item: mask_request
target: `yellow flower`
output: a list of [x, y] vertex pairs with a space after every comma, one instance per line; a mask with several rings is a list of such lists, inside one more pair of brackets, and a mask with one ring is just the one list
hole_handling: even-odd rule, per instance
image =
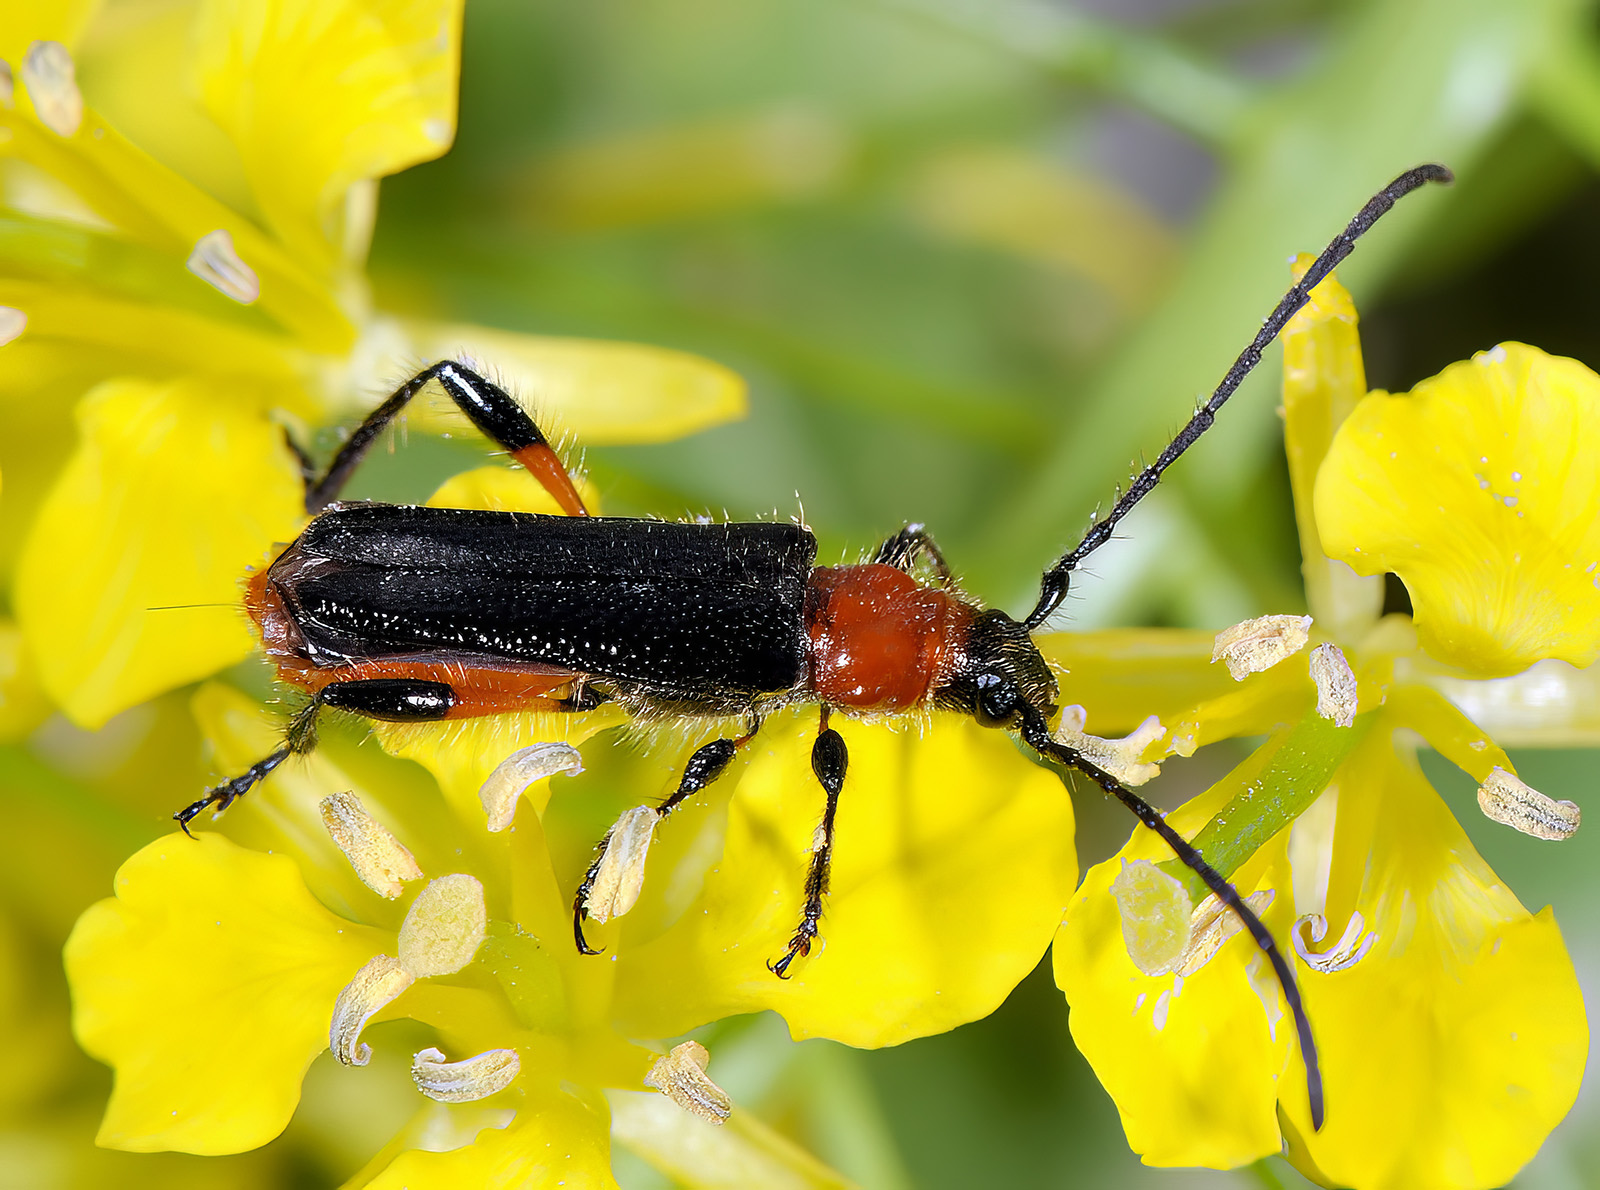
[[[237, 606], [239, 576], [277, 541], [292, 539], [302, 518], [300, 472], [282, 431], [360, 414], [422, 358], [477, 354], [586, 442], [653, 441], [734, 416], [743, 406], [742, 383], [722, 367], [671, 351], [400, 320], [372, 309], [361, 270], [372, 228], [378, 177], [443, 153], [453, 138], [461, 0], [424, 3], [209, 0], [120, 10], [115, 21], [85, 23], [88, 5], [60, 9], [41, 0], [7, 5], [0, 30], [16, 101], [0, 106], [0, 177], [5, 181], [0, 242], [0, 400], [41, 432], [9, 436], [0, 459], [8, 474], [8, 524], [31, 525], [13, 568], [20, 635], [2, 640], [53, 703], [79, 726], [98, 727], [119, 711], [247, 657], [256, 643]], [[418, 410], [413, 423], [439, 428], [455, 415]], [[76, 438], [69, 457], [40, 445]]]
[[[1149, 962], [1157, 918], [1114, 895], [1153, 861], [1185, 911], [1205, 893], [1144, 831], [1087, 876], [1054, 943], [1057, 980], [1069, 999], [1074, 1037], [1117, 1103], [1131, 1145], [1149, 1165], [1238, 1166], [1279, 1150], [1319, 1184], [1370, 1188], [1499, 1186], [1515, 1175], [1573, 1103], [1582, 1074], [1588, 1031], [1574, 972], [1550, 910], [1531, 915], [1480, 858], [1416, 766], [1411, 739], [1419, 736], [1480, 782], [1480, 800], [1492, 816], [1555, 839], [1576, 828], [1576, 809], [1523, 786], [1503, 751], [1441, 693], [1472, 706], [1476, 684], [1439, 665], [1445, 659], [1484, 674], [1557, 654], [1571, 657], [1588, 624], [1570, 584], [1542, 603], [1540, 590], [1516, 598], [1486, 558], [1520, 555], [1524, 586], [1564, 575], [1589, 520], [1586, 472], [1570, 481], [1554, 460], [1597, 431], [1579, 366], [1508, 348], [1506, 365], [1481, 357], [1419, 387], [1431, 400], [1366, 396], [1353, 305], [1330, 277], [1285, 332], [1286, 438], [1317, 650], [1280, 658], [1226, 692], [1196, 684], [1211, 642], [1190, 636], [1168, 639], [1174, 690], [1157, 710], [1168, 733], [1146, 758], [1186, 754], [1214, 739], [1266, 733], [1268, 741], [1236, 770], [1170, 818], [1244, 894], [1266, 903], [1261, 915], [1293, 962], [1319, 1047], [1328, 1107], [1325, 1126], [1311, 1128], [1301, 1056], [1269, 967], [1249, 940], [1205, 933], [1201, 905], [1169, 964]], [[1448, 478], [1465, 455], [1505, 458], [1508, 440], [1516, 457], [1543, 461], [1541, 501], [1525, 513]], [[1323, 555], [1332, 540], [1341, 556], [1375, 573], [1392, 565], [1412, 585], [1420, 620], [1381, 615], [1382, 585]], [[1150, 674], [1099, 658], [1101, 679], [1142, 691]], [[1154, 638], [1129, 634], [1102, 652], [1125, 657]], [[1233, 636], [1258, 637], [1274, 627], [1263, 623]]]
[[[411, 1058], [419, 1105], [415, 1119], [348, 1184], [373, 1187], [553, 1184], [608, 1187], [611, 1111], [602, 1088], [621, 1088], [619, 1140], [631, 1140], [647, 1078], [662, 1086], [658, 1053], [630, 1041], [614, 1027], [613, 999], [630, 977], [615, 963], [581, 957], [571, 945], [569, 911], [537, 813], [522, 812], [508, 831], [485, 832], [480, 807], [464, 822], [446, 797], [403, 780], [399, 765], [350, 752], [338, 763], [325, 751], [264, 787], [229, 815], [227, 826], [254, 850], [213, 831], [191, 840], [174, 833], [142, 849], [118, 873], [116, 895], [84, 913], [65, 948], [80, 1044], [117, 1070], [98, 1143], [123, 1149], [229, 1153], [264, 1144], [289, 1123], [310, 1061], [330, 1046], [344, 1064], [360, 1067], [396, 1035], [376, 1023], [404, 1017], [429, 1025], [438, 1041]], [[745, 1168], [763, 1182], [837, 1187], [842, 1181], [738, 1111], [726, 1135], [708, 1140], [706, 1124], [674, 1105], [665, 1127], [656, 1119], [649, 1138], [657, 1161], [706, 1173]], [[196, 695], [196, 714], [230, 766], [245, 763], [276, 739], [258, 706], [237, 692], [213, 683]], [[547, 779], [528, 792], [536, 811], [549, 791]]]
[[1363, 399], [1338, 434], [1317, 480], [1316, 515], [1328, 553], [1363, 574], [1398, 573], [1411, 591], [1419, 640], [1428, 653], [1475, 676], [1505, 676], [1551, 656], [1585, 667], [1600, 654], [1600, 472], [1600, 376], [1575, 360], [1553, 357], [1523, 344], [1507, 343], [1457, 364], [1402, 397], [1375, 392]]

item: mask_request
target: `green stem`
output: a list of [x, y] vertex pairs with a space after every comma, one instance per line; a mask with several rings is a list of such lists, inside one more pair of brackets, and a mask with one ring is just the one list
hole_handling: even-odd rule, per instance
[[[1321, 795], [1336, 772], [1371, 727], [1373, 715], [1359, 715], [1352, 727], [1340, 728], [1313, 711], [1224, 779], [1242, 787], [1215, 817], [1190, 841], [1219, 873], [1229, 878], [1272, 838], [1289, 825]], [[1196, 905], [1209, 893], [1198, 875], [1174, 858], [1156, 865], [1185, 883]]]

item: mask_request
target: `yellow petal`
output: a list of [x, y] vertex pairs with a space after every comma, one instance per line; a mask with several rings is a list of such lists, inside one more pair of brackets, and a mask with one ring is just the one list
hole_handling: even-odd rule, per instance
[[1583, 668], [1600, 656], [1600, 467], [1600, 378], [1580, 363], [1513, 342], [1452, 366], [1403, 397], [1373, 393], [1361, 403], [1337, 435], [1316, 483], [1316, 514], [1326, 550], [1362, 574], [1398, 573], [1411, 591], [1420, 642], [1431, 655], [1481, 677], [1512, 674], [1545, 657], [1557, 657]]
[[[782, 981], [768, 970], [799, 923], [806, 868], [825, 799], [809, 767], [817, 720], [812, 712], [775, 716], [752, 745], [730, 807], [722, 860], [704, 876], [704, 890], [674, 926], [642, 946], [625, 948], [619, 961], [617, 1014], [631, 1036], [671, 1036], [725, 1015], [771, 1008], [785, 1017], [795, 1037], [826, 1036], [857, 1046], [880, 1046], [942, 1031], [989, 1013], [1039, 959], [1076, 881], [1071, 802], [1056, 776], [1025, 761], [1007, 735], [953, 715], [936, 714], [926, 732], [833, 719], [849, 748], [849, 769], [837, 814], [834, 868], [820, 928], [823, 942]], [[654, 869], [647, 875], [642, 912], [676, 877]], [[691, 821], [687, 813], [672, 817], [658, 830], [658, 850]]]
[[[1408, 755], [1396, 756], [1385, 729], [1373, 731], [1338, 780], [1336, 830], [1321, 844], [1328, 870], [1325, 908], [1302, 904], [1301, 911], [1323, 911], [1335, 935], [1356, 911], [1376, 936], [1364, 958], [1331, 975], [1314, 974], [1298, 964], [1310, 1017], [1321, 1044], [1328, 1091], [1326, 1126], [1312, 1134], [1301, 1099], [1286, 1095], [1284, 1107], [1298, 1134], [1299, 1152], [1333, 1184], [1384, 1190], [1421, 1187], [1485, 1188], [1503, 1185], [1528, 1161], [1571, 1106], [1581, 1080], [1588, 1043], [1583, 1003], [1570, 959], [1549, 909], [1531, 917], [1486, 865]], [[1302, 859], [1296, 858], [1296, 888], [1302, 888]]]
[[[526, 403], [552, 441], [562, 432], [571, 432], [584, 444], [648, 443], [672, 440], [742, 416], [746, 409], [746, 387], [742, 378], [725, 366], [686, 352], [634, 343], [525, 335], [478, 326], [417, 322], [405, 326], [418, 356], [425, 359], [466, 358], [487, 368]], [[444, 424], [433, 411], [421, 411], [420, 423], [431, 428]]]
[[98, 6], [98, 0], [9, 0], [0, 10], [0, 58], [16, 69], [29, 45], [36, 40], [58, 41], [72, 48]]
[[785, 1190], [850, 1190], [855, 1185], [750, 1113], [737, 1110], [724, 1127], [685, 1117], [684, 1110], [661, 1094], [612, 1091], [607, 1096], [612, 1108], [612, 1137], [673, 1179], [676, 1184], [701, 1190], [731, 1190], [735, 1187], [781, 1188]]
[[446, 1152], [405, 1151], [369, 1180], [350, 1183], [371, 1190], [454, 1190], [464, 1187], [498, 1190], [565, 1187], [571, 1190], [616, 1190], [610, 1171], [608, 1120], [571, 1096], [552, 1088], [529, 1094], [510, 1126], [484, 1128], [469, 1145]]
[[[314, 278], [303, 263], [246, 219], [134, 146], [94, 110], [86, 109], [76, 136], [60, 138], [23, 114], [0, 106], [0, 136], [4, 136], [9, 154], [38, 168], [54, 186], [64, 187], [74, 206], [113, 225], [119, 236], [158, 251], [181, 268], [202, 238], [225, 230], [239, 257], [260, 280], [260, 300], [256, 306], [312, 349], [335, 353], [347, 351], [354, 338], [354, 328], [325, 283]], [[189, 293], [206, 293], [203, 281], [188, 277]]]
[[[46, 688], [75, 723], [94, 728], [128, 706], [244, 658], [254, 646], [253, 634], [239, 608], [239, 584], [248, 564], [258, 562], [273, 541], [290, 539], [301, 516], [298, 476], [277, 428], [262, 416], [200, 383], [119, 380], [104, 382], [79, 405], [80, 444], [37, 517], [18, 570], [18, 617]], [[156, 610], [189, 603], [215, 606]]]
[[213, 833], [191, 840], [175, 833], [151, 844], [131, 858], [117, 874], [117, 896], [86, 910], [66, 944], [65, 960], [74, 995], [74, 1028], [83, 1048], [114, 1067], [117, 1076], [97, 1143], [137, 1151], [173, 1149], [202, 1154], [234, 1153], [266, 1143], [284, 1128], [298, 1101], [302, 1076], [314, 1056], [327, 1046], [328, 1023], [336, 994], [382, 943], [379, 932], [336, 918], [311, 897], [290, 858], [244, 850]]
[[[1150, 830], [1136, 829], [1118, 856], [1089, 870], [1054, 941], [1054, 974], [1071, 1007], [1069, 1022], [1075, 1041], [1118, 1107], [1129, 1145], [1148, 1165], [1232, 1168], [1280, 1149], [1276, 1102], [1279, 1079], [1304, 1079], [1291, 1055], [1295, 1036], [1270, 967], [1249, 936], [1233, 936], [1205, 965], [1188, 977], [1145, 975], [1130, 958], [1111, 886], [1129, 860], [1170, 861], [1171, 851]], [[1270, 887], [1276, 894], [1262, 921], [1281, 939], [1292, 919], [1284, 836], [1280, 835], [1235, 873], [1232, 881], [1243, 896]], [[1227, 779], [1168, 816], [1180, 833], [1191, 835], [1227, 803], [1237, 784]], [[1289, 1095], [1304, 1098], [1303, 1081], [1292, 1085]]]
[[1078, 704], [1086, 707], [1090, 728], [1100, 735], [1115, 735], [1131, 731], [1152, 713], [1168, 724], [1201, 702], [1228, 694], [1236, 686], [1222, 667], [1211, 664], [1214, 634], [1203, 631], [1160, 629], [1113, 629], [1082, 633], [1046, 633], [1036, 638], [1041, 650], [1058, 673], [1062, 705]]
[[[385, 751], [395, 756], [419, 762], [436, 778], [447, 800], [461, 821], [482, 829], [486, 818], [479, 792], [496, 768], [517, 750], [542, 742], [563, 742], [576, 747], [600, 732], [628, 721], [625, 713], [612, 702], [579, 714], [555, 713], [517, 713], [428, 724], [373, 724], [373, 730]], [[548, 777], [525, 792], [539, 813], [550, 795]]]
[[[435, 507], [543, 513], [550, 515], [563, 515], [563, 510], [532, 474], [520, 467], [486, 466], [458, 474], [445, 481], [426, 501], [428, 506]], [[582, 482], [576, 485], [591, 515], [599, 512], [598, 494], [591, 483]]]
[[349, 232], [357, 260], [364, 256], [370, 211], [347, 217], [346, 194], [354, 184], [384, 176], [443, 154], [454, 137], [462, 0], [205, 0], [196, 24], [196, 76], [205, 107], [234, 140], [266, 220], [293, 252], [326, 268], [337, 261]]
[[[1332, 273], [1311, 291], [1310, 299], [1284, 329], [1283, 402], [1286, 447], [1309, 608], [1323, 629], [1339, 640], [1354, 637], [1381, 612], [1383, 590], [1381, 580], [1356, 576], [1345, 563], [1325, 557], [1313, 510], [1315, 478], [1335, 433], [1367, 391], [1355, 309], [1349, 293]], [[1302, 277], [1315, 258], [1304, 253], [1295, 260], [1294, 279]]]

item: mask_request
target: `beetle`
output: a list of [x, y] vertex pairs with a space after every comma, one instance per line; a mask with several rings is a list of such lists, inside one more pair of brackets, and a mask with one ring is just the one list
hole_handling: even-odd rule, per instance
[[[1020, 620], [978, 605], [954, 590], [950, 568], [923, 525], [907, 525], [858, 565], [817, 566], [815, 538], [801, 524], [675, 522], [590, 516], [570, 476], [536, 423], [508, 393], [461, 362], [448, 359], [421, 370], [371, 413], [342, 446], [319, 479], [305, 456], [307, 528], [248, 583], [245, 604], [282, 681], [309, 695], [276, 751], [174, 815], [184, 830], [207, 807], [222, 810], [290, 757], [315, 747], [317, 717], [327, 707], [390, 722], [421, 722], [531, 709], [580, 712], [610, 700], [639, 717], [743, 717], [744, 733], [704, 743], [690, 756], [676, 790], [655, 811], [662, 817], [715, 781], [772, 711], [800, 702], [821, 705], [811, 763], [826, 802], [805, 882], [803, 915], [783, 955], [768, 965], [781, 978], [817, 941], [833, 852], [835, 814], [849, 762], [844, 739], [828, 725], [831, 712], [875, 717], [931, 707], [970, 715], [983, 725], [1014, 732], [1046, 762], [1079, 771], [1130, 808], [1233, 911], [1269, 958], [1291, 1009], [1306, 1067], [1311, 1117], [1320, 1128], [1324, 1105], [1315, 1045], [1293, 974], [1270, 934], [1227, 881], [1145, 801], [1052, 733], [1058, 685], [1031, 637], [1063, 603], [1073, 573], [1198, 438], [1316, 285], [1398, 199], [1428, 182], [1451, 180], [1443, 166], [1424, 165], [1402, 175], [1370, 200], [1282, 299], [1204, 405], [1077, 544], [1043, 573], [1037, 604]], [[334, 502], [371, 444], [416, 395], [435, 381], [482, 432], [533, 474], [566, 513], [553, 515]], [[581, 928], [613, 836], [608, 834], [575, 894], [574, 931], [578, 949], [593, 955]], [[912, 577], [913, 564], [925, 556], [936, 575], [930, 584]]]

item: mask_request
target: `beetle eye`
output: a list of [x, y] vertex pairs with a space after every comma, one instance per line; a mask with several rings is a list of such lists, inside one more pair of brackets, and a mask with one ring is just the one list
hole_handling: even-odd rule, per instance
[[976, 682], [978, 692], [975, 704], [975, 718], [981, 725], [989, 727], [1004, 727], [1014, 718], [1019, 698], [1019, 691], [1013, 682], [1000, 674], [985, 673], [978, 675]]

